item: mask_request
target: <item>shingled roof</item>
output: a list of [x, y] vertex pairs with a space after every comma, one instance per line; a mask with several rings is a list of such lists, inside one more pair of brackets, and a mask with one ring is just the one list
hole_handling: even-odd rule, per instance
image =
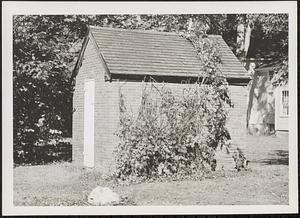
[[[197, 57], [197, 55], [191, 42], [180, 36], [176, 33], [149, 31], [130, 30], [96, 27], [90, 26], [90, 33], [97, 45], [110, 74], [141, 75], [164, 76], [197, 77], [200, 70], [200, 61]], [[216, 40], [220, 47], [221, 57], [222, 62], [221, 69], [224, 75], [228, 78], [248, 79], [249, 75], [245, 69], [230, 49], [221, 36], [217, 35], [209, 35], [209, 38]]]

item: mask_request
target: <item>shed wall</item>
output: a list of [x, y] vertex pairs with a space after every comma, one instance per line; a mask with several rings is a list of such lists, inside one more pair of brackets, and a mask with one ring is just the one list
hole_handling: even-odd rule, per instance
[[237, 145], [238, 143], [239, 147], [243, 147], [244, 146], [243, 142], [247, 133], [247, 127], [246, 129], [247, 121], [247, 107], [249, 94], [247, 86], [241, 86], [229, 85], [230, 97], [234, 105], [234, 107], [229, 109], [229, 116], [227, 123], [227, 127], [231, 135], [233, 144]]
[[73, 118], [73, 131], [72, 144], [73, 146], [72, 159], [76, 164], [83, 165], [83, 152], [84, 130], [84, 83], [85, 79], [95, 79], [95, 95], [94, 112], [95, 110], [94, 118], [95, 140], [94, 138], [95, 152], [95, 166], [101, 170], [110, 170], [107, 163], [111, 162], [113, 145], [111, 146], [116, 139], [114, 133], [117, 127], [119, 114], [118, 101], [118, 89], [110, 89], [111, 83], [105, 81], [104, 79], [105, 69], [101, 62], [101, 60], [93, 40], [90, 40], [87, 45], [81, 66], [76, 79], [75, 89], [73, 97], [73, 105], [74, 109]]
[[[233, 148], [239, 147], [243, 149], [245, 146], [244, 141], [247, 133], [246, 129], [248, 94], [248, 88], [245, 86], [238, 86], [230, 85], [229, 88], [231, 98], [234, 104], [234, 107], [229, 109], [229, 118], [227, 122], [227, 127], [230, 133], [232, 138]], [[107, 93], [110, 93], [111, 98], [118, 98], [116, 94], [120, 92], [125, 96], [126, 107], [135, 114], [137, 114], [142, 98], [142, 93], [145, 83], [139, 82], [133, 82], [116, 82], [108, 83], [107, 89]], [[186, 85], [182, 84], [169, 83], [163, 85], [169, 88], [176, 94], [181, 94]], [[225, 155], [222, 160], [227, 167], [234, 167], [231, 156]], [[111, 143], [107, 144], [108, 149], [113, 150], [116, 145], [117, 147], [118, 140], [117, 138], [113, 138], [117, 141], [111, 141]], [[111, 122], [118, 126], [119, 116], [111, 117], [110, 123]], [[106, 164], [110, 165], [113, 158], [112, 154], [107, 160]], [[115, 100], [114, 100], [116, 108], [120, 107]], [[111, 93], [115, 92], [115, 94]]]
[[[118, 128], [119, 122], [119, 107], [120, 91], [124, 95], [129, 106], [133, 113], [137, 113], [141, 100], [143, 87], [144, 83], [130, 81], [126, 82], [122, 81], [104, 82], [105, 69], [102, 64], [94, 42], [90, 40], [87, 45], [83, 59], [82, 65], [76, 78], [75, 92], [73, 98], [73, 103], [75, 111], [73, 115], [73, 162], [83, 165], [83, 138], [84, 140], [83, 130], [84, 92], [83, 88], [85, 79], [95, 79], [96, 84], [95, 97], [95, 166], [105, 173], [112, 171], [114, 159], [113, 151], [118, 143], [118, 139], [115, 134]], [[246, 134], [247, 104], [248, 95], [247, 87], [243, 86], [236, 86], [230, 85], [229, 89], [234, 106], [230, 111], [229, 118], [227, 126], [231, 134], [233, 143], [236, 144], [244, 140]], [[170, 83], [166, 85], [176, 93], [180, 94], [187, 85], [181, 84]]]
[[[229, 118], [227, 124], [227, 126], [230, 131], [232, 138], [234, 144], [241, 141], [246, 134], [246, 125], [247, 115], [246, 117], [247, 108], [248, 90], [246, 86], [238, 86], [230, 85], [229, 88], [230, 96], [234, 104], [234, 107], [229, 109]], [[112, 84], [113, 89], [120, 89], [115, 86], [119, 86], [126, 99], [127, 102], [129, 102], [129, 109], [133, 111], [136, 115], [139, 105], [141, 101], [142, 90], [144, 86], [141, 82], [120, 82]], [[171, 89], [173, 93], [177, 94], [181, 94], [184, 88], [187, 88], [187, 86], [183, 84], [169, 83], [165, 83], [164, 86]]]

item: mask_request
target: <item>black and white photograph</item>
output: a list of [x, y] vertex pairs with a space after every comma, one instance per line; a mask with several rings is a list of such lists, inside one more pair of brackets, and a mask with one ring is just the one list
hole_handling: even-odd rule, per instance
[[158, 2], [154, 3], [146, 2], [105, 2], [46, 2], [3, 2], [2, 50], [3, 108], [3, 143], [2, 150], [3, 178], [3, 207], [6, 214], [113, 214], [236, 213], [278, 212], [298, 213], [297, 116], [297, 33], [296, 14], [297, 2], [222, 2]]

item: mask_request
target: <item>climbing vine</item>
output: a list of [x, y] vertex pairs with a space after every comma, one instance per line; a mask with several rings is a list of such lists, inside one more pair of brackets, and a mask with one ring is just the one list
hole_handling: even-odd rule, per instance
[[225, 126], [228, 114], [228, 106], [233, 106], [229, 98], [227, 81], [220, 70], [221, 57], [215, 42], [205, 35], [199, 35], [195, 32], [182, 35], [192, 42], [200, 60], [202, 69], [195, 83], [188, 83], [184, 85], [183, 92], [179, 95], [174, 94], [167, 84], [158, 83], [152, 80], [147, 82], [143, 91], [140, 107], [137, 115], [132, 114], [127, 108], [126, 96], [124, 96], [120, 90], [120, 111], [121, 115], [120, 124], [120, 128], [117, 134], [120, 140], [116, 150], [116, 176], [121, 179], [134, 181], [138, 180], [159, 178], [166, 177], [181, 178], [193, 176], [193, 178], [198, 178], [203, 176], [207, 171], [215, 170], [216, 166], [215, 151], [218, 146], [229, 146], [230, 135]]

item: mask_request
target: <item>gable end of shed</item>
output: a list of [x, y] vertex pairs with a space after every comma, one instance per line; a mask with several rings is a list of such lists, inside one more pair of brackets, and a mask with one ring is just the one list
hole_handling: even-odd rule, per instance
[[89, 28], [88, 32], [83, 42], [82, 47], [79, 54], [74, 68], [72, 74], [72, 81], [75, 81], [75, 79], [79, 72], [82, 65], [83, 61], [85, 57], [86, 50], [88, 46], [89, 43], [92, 43], [92, 47], [94, 48], [98, 55], [101, 63], [105, 70], [104, 79], [106, 81], [111, 81], [111, 75], [107, 65], [103, 56], [92, 34], [92, 33]]

